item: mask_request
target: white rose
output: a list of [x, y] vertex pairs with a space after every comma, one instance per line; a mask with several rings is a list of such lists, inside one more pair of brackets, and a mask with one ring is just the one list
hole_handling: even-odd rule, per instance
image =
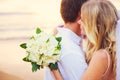
[[39, 47], [39, 46], [35, 41], [31, 40], [28, 44], [27, 42], [27, 46], [26, 50], [29, 52], [36, 53], [37, 55]]
[[46, 56], [46, 58], [45, 63], [48, 64], [53, 63], [54, 65], [56, 61], [57, 62], [57, 60], [55, 60], [53, 56]]
[[30, 60], [34, 62], [38, 62], [39, 60], [39, 55], [38, 55], [34, 53], [30, 53], [29, 57], [27, 58]]

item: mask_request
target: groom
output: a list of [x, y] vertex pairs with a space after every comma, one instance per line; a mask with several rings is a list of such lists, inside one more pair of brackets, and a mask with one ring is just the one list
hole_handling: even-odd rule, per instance
[[[81, 77], [85, 71], [87, 67], [87, 64], [85, 60], [85, 54], [84, 54], [80, 45], [81, 40], [80, 35], [81, 31], [80, 30], [80, 25], [78, 24], [78, 20], [80, 20], [80, 16], [79, 13], [81, 12], [79, 12], [83, 3], [87, 1], [88, 0], [62, 0], [61, 5], [61, 6], [60, 10], [62, 18], [64, 20], [64, 24], [63, 28], [58, 28], [58, 32], [57, 36], [58, 36], [62, 37], [61, 46], [61, 53], [60, 62], [58, 62], [58, 66], [61, 74], [63, 76], [64, 80], [80, 80]], [[52, 74], [52, 73], [49, 68], [46, 68], [45, 73], [45, 80], [55, 80], [53, 75]]]

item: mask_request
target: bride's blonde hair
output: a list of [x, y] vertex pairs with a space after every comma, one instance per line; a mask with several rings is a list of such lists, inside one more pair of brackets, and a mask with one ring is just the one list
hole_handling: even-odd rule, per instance
[[92, 0], [90, 1], [89, 1], [84, 4], [83, 5], [81, 9], [81, 21], [84, 23], [85, 27], [84, 27], [86, 34], [87, 38], [85, 40], [85, 44], [83, 45], [85, 45], [84, 49], [85, 47], [86, 59], [89, 64], [89, 62], [94, 52], [100, 49], [106, 49], [110, 55], [112, 60], [113, 74], [113, 80], [115, 80], [116, 74], [116, 42], [115, 38], [116, 40], [115, 34], [116, 26], [118, 18], [117, 11], [115, 7], [110, 2], [106, 0]]

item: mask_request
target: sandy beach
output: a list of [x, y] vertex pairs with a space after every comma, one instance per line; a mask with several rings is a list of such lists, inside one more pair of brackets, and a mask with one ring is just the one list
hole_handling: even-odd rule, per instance
[[0, 71], [0, 79], [3, 80], [24, 80], [20, 78], [10, 74], [6, 73]]
[[41, 70], [33, 73], [31, 70], [31, 64], [29, 63], [27, 63], [21, 60], [23, 59], [21, 58], [25, 57], [25, 52], [21, 47], [20, 49], [19, 44], [23, 42], [24, 41], [26, 40], [7, 40], [5, 41], [0, 41], [0, 47], [1, 45], [0, 50], [0, 80], [45, 80], [43, 79], [44, 75], [44, 70]]

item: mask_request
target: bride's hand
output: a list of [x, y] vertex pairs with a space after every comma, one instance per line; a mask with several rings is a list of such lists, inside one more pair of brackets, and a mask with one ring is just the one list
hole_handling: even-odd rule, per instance
[[62, 76], [59, 71], [60, 70], [52, 70], [52, 72], [55, 78], [55, 80], [63, 80]]

